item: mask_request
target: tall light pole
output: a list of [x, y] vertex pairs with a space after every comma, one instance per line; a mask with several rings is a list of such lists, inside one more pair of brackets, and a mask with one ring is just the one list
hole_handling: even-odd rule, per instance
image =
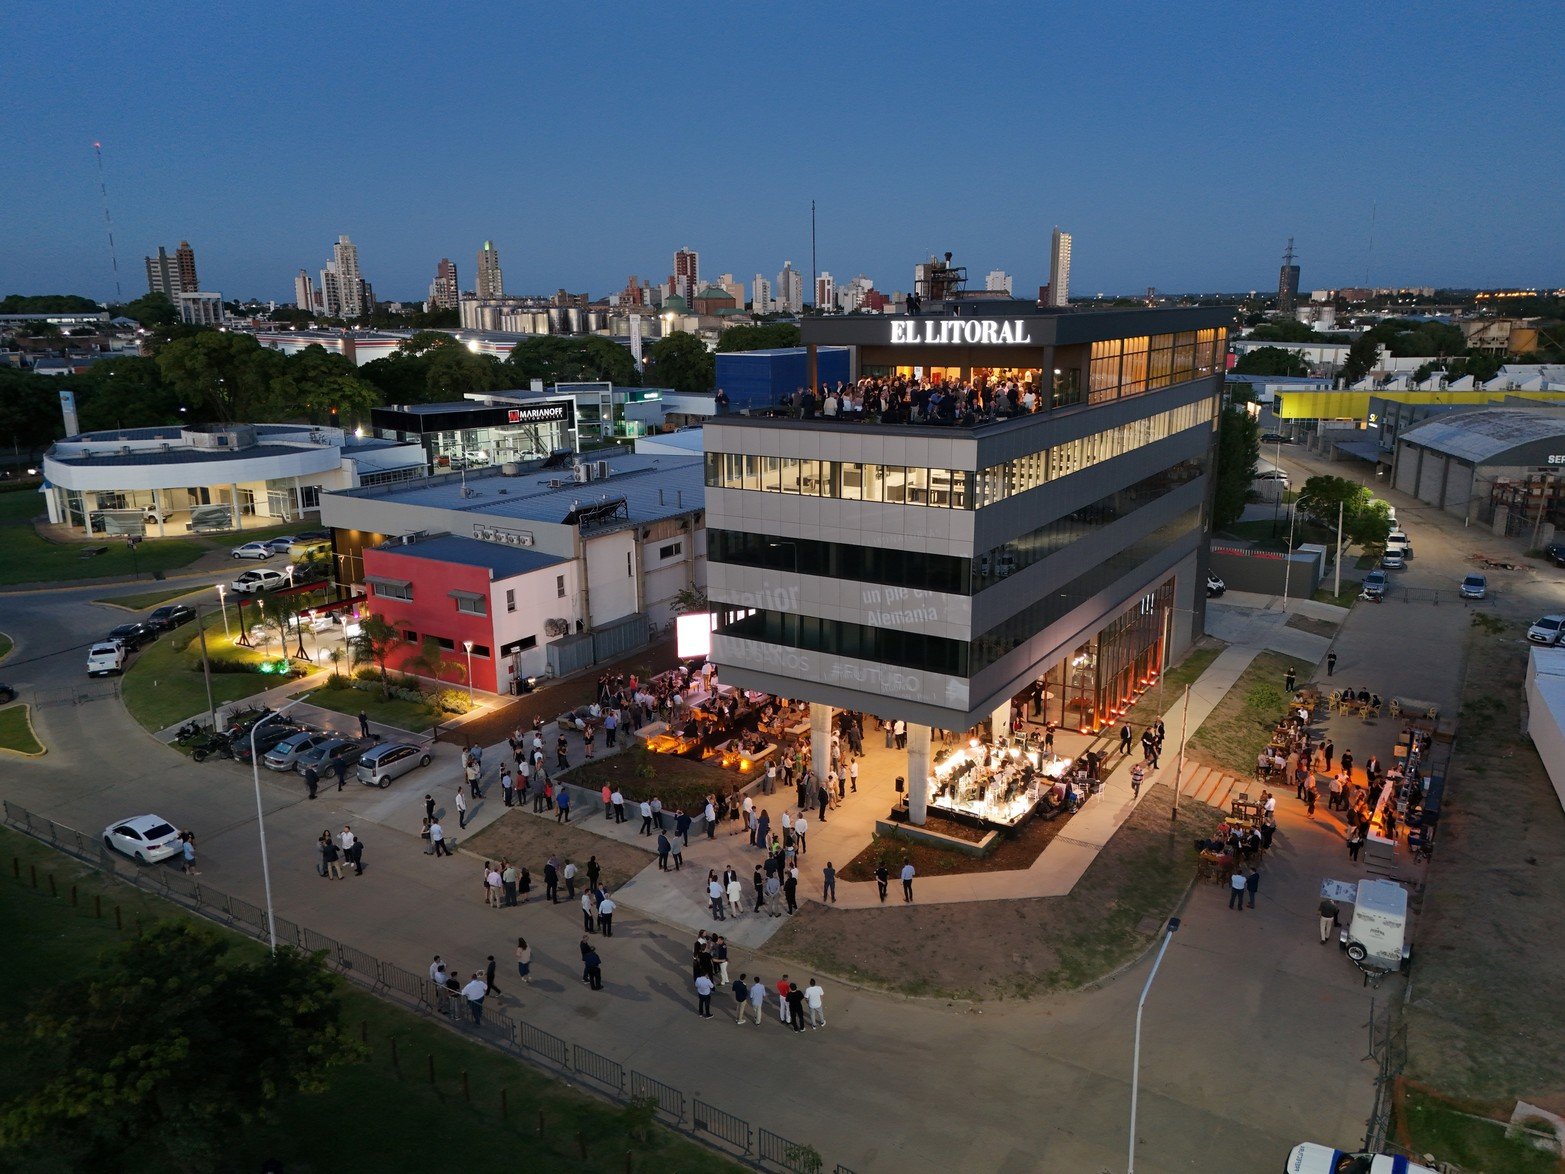
[[269, 942], [271, 952], [275, 954], [277, 947], [277, 938], [269, 872], [269, 865], [264, 827], [264, 816], [259, 780], [259, 762], [256, 739], [259, 729], [267, 723], [280, 717], [295, 705], [305, 700], [310, 695], [307, 693], [261, 719], [251, 727], [249, 737], [252, 762], [253, 781], [256, 804]]
[[1174, 779], [1171, 820], [1177, 821], [1178, 815], [1181, 777], [1184, 762], [1188, 727], [1188, 707], [1191, 685], [1187, 684], [1184, 696], [1180, 740]]
[[1169, 918], [1165, 934], [1152, 968], [1137, 1004], [1133, 1050], [1129, 1144], [1127, 1167], [1127, 1174], [1134, 1174], [1134, 1163], [1136, 1142], [1142, 1014], [1146, 1000], [1163, 958], [1174, 934], [1180, 926], [1180, 918]]
[[231, 640], [232, 636], [226, 609], [225, 588], [223, 584], [219, 583], [216, 588], [220, 601], [220, 609], [222, 613], [225, 629], [225, 638]]
[[467, 655], [467, 680], [470, 708], [474, 702], [474, 695], [472, 675], [472, 654], [474, 642], [470, 639], [462, 641]]

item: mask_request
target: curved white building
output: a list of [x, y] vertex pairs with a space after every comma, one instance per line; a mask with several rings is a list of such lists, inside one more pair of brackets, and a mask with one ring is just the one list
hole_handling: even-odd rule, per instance
[[89, 533], [161, 536], [193, 532], [241, 530], [293, 521], [318, 510], [320, 492], [409, 479], [426, 473], [426, 457], [420, 445], [353, 436], [339, 428], [281, 424], [231, 424], [98, 431], [71, 436], [53, 445], [44, 457], [45, 492], [50, 522], [68, 524]]

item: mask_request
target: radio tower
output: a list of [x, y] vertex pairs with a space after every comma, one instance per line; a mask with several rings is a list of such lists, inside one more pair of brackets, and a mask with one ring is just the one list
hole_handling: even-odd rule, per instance
[[1300, 269], [1296, 262], [1296, 256], [1292, 237], [1289, 237], [1280, 268], [1277, 304], [1278, 311], [1282, 313], [1290, 313], [1295, 309], [1299, 287]]
[[100, 190], [105, 218], [109, 247], [116, 288], [116, 301], [123, 301], [123, 297], [119, 277], [117, 261], [117, 252], [115, 244], [112, 220], [109, 207], [100, 141], [94, 141], [93, 146], [96, 158]]

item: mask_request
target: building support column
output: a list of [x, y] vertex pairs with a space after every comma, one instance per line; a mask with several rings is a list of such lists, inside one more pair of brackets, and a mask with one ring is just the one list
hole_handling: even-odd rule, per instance
[[999, 705], [993, 712], [991, 716], [991, 740], [996, 741], [1009, 738], [1011, 731], [1010, 726], [1012, 714], [1012, 702], [1008, 699]]
[[929, 794], [929, 778], [931, 771], [931, 728], [927, 725], [907, 723], [907, 779], [908, 817], [911, 824], [921, 826], [926, 823]]
[[819, 401], [820, 395], [820, 388], [818, 366], [818, 346], [813, 342], [807, 345], [807, 377], [809, 386]]
[[834, 707], [825, 704], [810, 702], [810, 722], [811, 768], [821, 786], [825, 785], [827, 772], [829, 768], [831, 743], [830, 730]]
[[233, 524], [236, 532], [243, 530], [242, 514], [237, 483], [230, 483], [230, 492], [231, 507], [233, 514]]

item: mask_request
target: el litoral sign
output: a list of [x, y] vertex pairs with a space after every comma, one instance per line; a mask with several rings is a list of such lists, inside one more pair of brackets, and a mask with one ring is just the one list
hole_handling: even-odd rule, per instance
[[1028, 344], [1032, 341], [1024, 320], [962, 319], [912, 320], [891, 322], [890, 345], [1017, 345]]

